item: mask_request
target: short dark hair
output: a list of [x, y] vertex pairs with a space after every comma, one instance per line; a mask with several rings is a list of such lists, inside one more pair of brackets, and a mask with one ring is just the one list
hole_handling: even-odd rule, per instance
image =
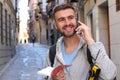
[[55, 13], [58, 11], [67, 9], [71, 9], [75, 11], [75, 9], [72, 5], [68, 4], [58, 4], [60, 5], [56, 5], [53, 9], [53, 13], [52, 11], [53, 16], [53, 20], [55, 17]]

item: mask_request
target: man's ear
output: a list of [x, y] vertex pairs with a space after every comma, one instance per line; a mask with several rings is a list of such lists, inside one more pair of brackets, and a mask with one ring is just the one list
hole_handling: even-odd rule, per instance
[[53, 23], [55, 27], [56, 30], [57, 28], [57, 26], [55, 20], [53, 20]]

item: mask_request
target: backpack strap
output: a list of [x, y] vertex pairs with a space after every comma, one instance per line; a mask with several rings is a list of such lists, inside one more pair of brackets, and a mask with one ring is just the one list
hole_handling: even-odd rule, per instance
[[56, 44], [52, 46], [51, 46], [49, 50], [49, 57], [51, 64], [52, 68], [53, 67], [55, 55], [56, 55]]
[[91, 53], [87, 45], [87, 58], [90, 65], [91, 66], [93, 66], [94, 62], [93, 64]]

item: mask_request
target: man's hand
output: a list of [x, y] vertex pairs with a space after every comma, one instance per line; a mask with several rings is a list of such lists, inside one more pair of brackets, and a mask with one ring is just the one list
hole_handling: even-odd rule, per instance
[[52, 79], [55, 80], [65, 80], [65, 75], [64, 70], [60, 70], [56, 75], [52, 76]]
[[94, 39], [92, 37], [91, 29], [87, 26], [81, 22], [79, 21], [77, 22], [80, 24], [76, 29], [77, 33], [79, 34], [80, 32], [80, 36], [86, 41], [88, 45], [90, 45], [94, 43]]
[[65, 74], [64, 69], [69, 66], [72, 66], [70, 65], [60, 65], [54, 69], [51, 74], [51, 76], [53, 80], [65, 80]]

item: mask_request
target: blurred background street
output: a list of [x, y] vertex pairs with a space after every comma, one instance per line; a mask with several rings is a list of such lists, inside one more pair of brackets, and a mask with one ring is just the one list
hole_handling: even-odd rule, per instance
[[28, 44], [21, 44], [16, 47], [16, 54], [15, 56], [10, 62], [7, 66], [5, 70], [4, 69], [4, 73], [0, 76], [0, 80], [43, 80], [43, 77], [42, 76], [37, 74], [37, 71], [43, 68], [44, 67], [45, 59], [47, 52], [49, 47], [45, 45], [41, 45], [41, 44], [36, 43], [35, 42], [34, 47], [32, 43]]

